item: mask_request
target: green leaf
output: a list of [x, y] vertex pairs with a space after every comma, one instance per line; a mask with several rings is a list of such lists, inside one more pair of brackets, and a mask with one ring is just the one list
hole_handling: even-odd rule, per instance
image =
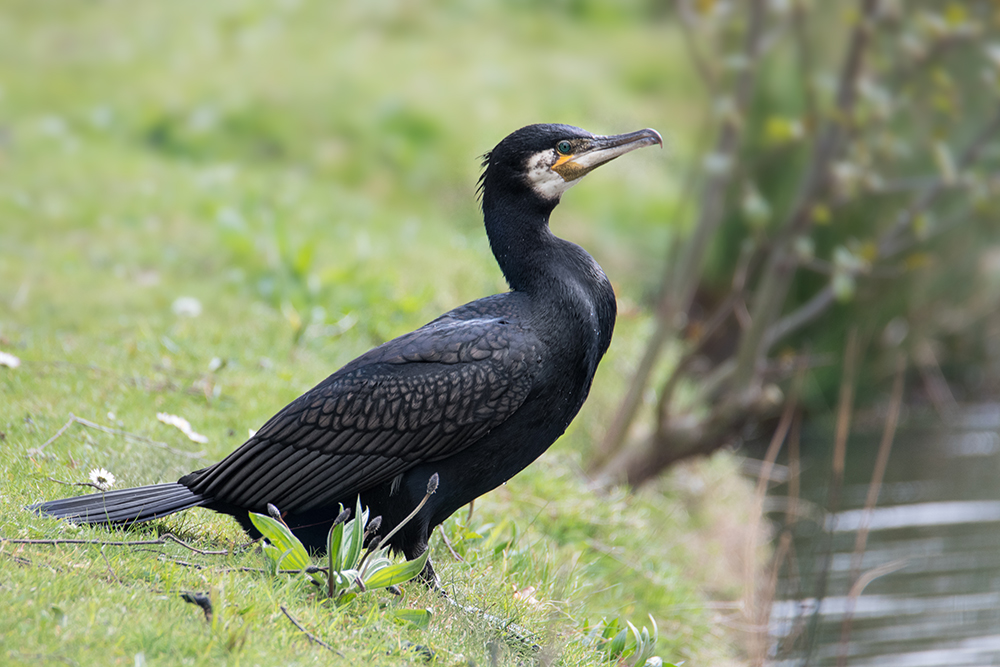
[[610, 639], [616, 635], [619, 631], [619, 620], [616, 616], [610, 623], [605, 622], [605, 626], [601, 636], [605, 639]]
[[343, 559], [343, 567], [350, 568], [356, 568], [361, 554], [363, 533], [367, 522], [367, 510], [362, 511], [361, 504], [359, 495], [357, 500], [356, 507], [354, 514], [355, 518], [348, 522], [344, 530]]
[[345, 568], [341, 552], [343, 541], [344, 523], [339, 523], [332, 527], [328, 534], [328, 551], [329, 567], [330, 573], [338, 572]]
[[251, 512], [249, 515], [252, 523], [271, 544], [275, 549], [274, 551], [265, 549], [265, 553], [281, 568], [282, 562], [284, 569], [302, 570], [309, 565], [309, 558], [308, 553], [300, 541], [285, 524], [268, 516]]
[[416, 559], [385, 567], [369, 574], [363, 579], [366, 589], [381, 588], [406, 582], [417, 576], [423, 569], [429, 557], [429, 549]]
[[409, 623], [423, 630], [427, 629], [434, 613], [429, 609], [402, 609], [391, 612], [394, 619], [403, 623]]
[[608, 656], [615, 658], [621, 656], [625, 649], [628, 636], [628, 628], [621, 630], [611, 641], [608, 647]]
[[636, 653], [641, 653], [645, 651], [645, 647], [642, 641], [642, 637], [639, 631], [630, 621], [626, 621], [627, 627], [635, 638], [633, 643], [626, 642], [626, 648], [623, 649], [622, 656], [627, 657], [631, 656]]

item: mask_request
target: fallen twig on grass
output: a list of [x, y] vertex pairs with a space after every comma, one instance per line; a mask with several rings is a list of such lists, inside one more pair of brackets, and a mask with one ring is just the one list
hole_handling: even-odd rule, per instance
[[204, 451], [190, 452], [174, 448], [166, 443], [126, 431], [107, 427], [74, 415], [70, 412], [70, 419], [55, 434], [39, 447], [29, 450], [29, 454], [39, 454], [50, 444], [60, 437], [71, 425], [75, 423], [113, 435], [119, 435], [140, 443], [152, 445], [166, 450], [172, 453], [194, 459], [203, 459], [206, 453]]
[[539, 643], [540, 639], [535, 633], [512, 621], [505, 620], [486, 611], [470, 605], [464, 605], [451, 597], [443, 589], [439, 589], [441, 596], [446, 602], [471, 615], [477, 616], [498, 631], [534, 652], [538, 652], [542, 648]]
[[33, 564], [30, 559], [25, 558], [11, 554], [7, 554], [13, 561], [23, 566], [32, 566]]
[[[328, 572], [328, 567], [310, 566], [302, 570], [296, 569], [286, 569], [278, 570], [277, 574], [288, 574], [311, 573]], [[245, 567], [232, 567], [214, 571], [227, 572], [244, 572], [249, 573], [272, 574], [271, 570], [261, 568]], [[209, 567], [208, 565], [173, 559], [169, 559], [168, 562], [184, 567], [188, 567], [196, 569], [205, 569]]]
[[46, 479], [52, 482], [67, 486], [71, 486], [88, 487], [96, 489], [99, 493], [107, 490], [98, 485], [91, 482], [69, 482], [57, 479], [47, 475]]
[[117, 583], [121, 586], [122, 582], [112, 567], [111, 563], [106, 554], [103, 547], [100, 552], [107, 566], [109, 572]]
[[30, 654], [11, 651], [7, 655], [21, 659], [25, 662], [38, 663], [43, 663], [47, 661], [59, 661], [75, 667], [79, 665], [79, 663], [67, 657], [55, 654], [46, 654], [40, 653]]
[[168, 541], [173, 542], [193, 552], [205, 555], [226, 555], [232, 552], [228, 550], [203, 550], [188, 544], [174, 535], [168, 533], [155, 540], [123, 541], [113, 541], [70, 539], [13, 539], [0, 536], [0, 542], [5, 542], [13, 544], [54, 545], [72, 544], [106, 546], [138, 546], [165, 545]]
[[334, 648], [305, 629], [288, 611], [285, 606], [280, 606], [280, 608], [283, 613], [295, 627], [305, 634], [308, 639], [312, 642], [320, 645], [341, 657], [345, 657], [342, 653]]

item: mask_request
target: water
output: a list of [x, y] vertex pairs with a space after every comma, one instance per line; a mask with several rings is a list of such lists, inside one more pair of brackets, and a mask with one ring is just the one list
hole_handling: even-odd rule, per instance
[[[902, 428], [897, 432], [877, 506], [869, 518], [867, 546], [857, 571], [871, 579], [859, 597], [849, 596], [855, 567], [855, 543], [877, 451], [879, 434], [850, 438], [839, 513], [826, 514], [832, 443], [827, 432], [803, 436], [802, 486], [803, 510], [792, 526], [795, 566], [783, 568], [771, 617], [773, 665], [837, 665], [842, 653], [851, 667], [908, 667], [1000, 665], [1000, 405], [965, 407], [951, 427]], [[854, 608], [848, 642], [842, 641], [843, 619]], [[818, 587], [824, 568], [827, 574], [826, 594], [818, 601]], [[788, 490], [783, 484], [771, 492], [776, 506]]]

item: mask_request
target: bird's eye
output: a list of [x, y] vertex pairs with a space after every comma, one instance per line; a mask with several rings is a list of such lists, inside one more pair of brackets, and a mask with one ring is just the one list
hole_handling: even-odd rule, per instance
[[557, 151], [562, 154], [569, 154], [572, 148], [570, 142], [563, 140], [558, 143], [556, 147]]

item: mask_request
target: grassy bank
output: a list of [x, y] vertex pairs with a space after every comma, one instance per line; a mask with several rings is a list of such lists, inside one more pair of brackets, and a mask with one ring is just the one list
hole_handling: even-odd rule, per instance
[[[607, 616], [647, 625], [650, 612], [660, 626], [659, 654], [666, 660], [719, 665], [735, 652], [705, 604], [707, 594], [736, 595], [721, 518], [748, 504], [726, 460], [686, 470], [637, 496], [593, 496], [579, 466], [606, 421], [648, 321], [636, 307], [663, 250], [676, 191], [675, 156], [690, 149], [683, 129], [692, 112], [674, 29], [639, 5], [581, 5], [544, 11], [485, 2], [476, 7], [304, 2], [36, 3], [8, 2], [0, 19], [0, 350], [21, 359], [18, 368], [0, 366], [0, 536], [10, 539], [151, 540], [169, 531], [203, 550], [230, 550], [246, 540], [233, 521], [197, 509], [127, 533], [75, 527], [27, 514], [24, 505], [77, 492], [54, 481], [84, 483], [91, 469], [107, 468], [122, 486], [169, 480], [223, 457], [277, 409], [361, 352], [467, 301], [505, 288], [488, 248], [473, 196], [479, 155], [520, 124], [555, 119], [607, 133], [651, 126], [666, 130], [674, 157], [647, 150], [609, 168], [569, 194], [552, 222], [557, 232], [587, 246], [616, 282], [623, 316], [587, 407], [565, 437], [538, 463], [445, 524], [460, 561], [435, 536], [431, 551], [446, 587], [458, 600], [535, 631], [545, 654], [567, 665], [601, 663], [582, 630]], [[513, 663], [519, 650], [491, 625], [411, 583], [400, 597], [374, 592], [337, 609], [326, 606], [302, 580], [242, 570], [266, 566], [256, 549], [208, 556], [178, 546], [0, 545], [0, 639], [4, 662], [98, 664], [310, 664], [336, 657], [306, 639], [280, 609], [340, 651], [342, 664], [419, 664], [413, 645], [431, 648], [437, 665]], [[196, 443], [156, 419], [161, 412], [184, 416], [208, 442]], [[179, 594], [205, 592], [214, 604], [211, 620]], [[433, 609], [426, 627], [397, 618], [399, 609]], [[43, 448], [72, 414], [120, 433], [75, 424]]]

